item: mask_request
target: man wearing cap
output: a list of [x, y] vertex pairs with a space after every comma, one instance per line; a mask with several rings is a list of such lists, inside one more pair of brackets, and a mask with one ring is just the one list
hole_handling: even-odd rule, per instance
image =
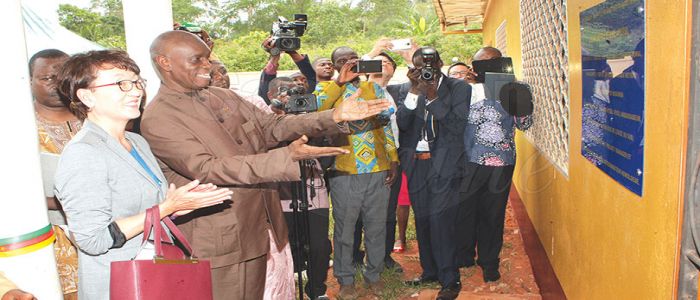
[[[521, 117], [517, 117], [506, 111], [497, 99], [485, 99], [484, 84], [475, 82], [476, 73], [469, 71], [467, 81], [472, 83], [471, 103], [468, 121], [464, 136], [464, 140], [466, 159], [465, 176], [461, 185], [459, 216], [457, 223], [458, 241], [457, 262], [460, 267], [469, 267], [475, 265], [475, 257], [478, 249], [478, 264], [482, 269], [485, 282], [495, 281], [500, 278], [499, 267], [499, 254], [502, 247], [505, 211], [512, 180], [516, 156], [514, 137], [514, 129], [527, 130], [532, 124], [531, 111]], [[501, 51], [492, 47], [484, 47], [474, 55], [473, 61], [487, 60], [501, 57]]]

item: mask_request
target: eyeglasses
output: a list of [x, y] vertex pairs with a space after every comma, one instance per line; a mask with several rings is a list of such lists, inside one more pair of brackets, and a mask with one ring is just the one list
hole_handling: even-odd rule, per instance
[[456, 75], [466, 76], [468, 73], [468, 71], [456, 71], [454, 72], [450, 72], [449, 75], [452, 76], [458, 76]]
[[120, 90], [124, 92], [128, 92], [132, 90], [134, 86], [139, 90], [144, 90], [146, 86], [146, 80], [142, 78], [133, 81], [129, 80], [124, 80], [118, 81], [114, 83], [107, 84], [91, 87], [92, 88], [97, 88], [117, 85], [120, 89]]

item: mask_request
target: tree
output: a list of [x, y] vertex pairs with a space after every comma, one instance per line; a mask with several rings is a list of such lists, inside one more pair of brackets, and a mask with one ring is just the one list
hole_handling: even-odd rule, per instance
[[[219, 5], [217, 0], [172, 0], [172, 6], [173, 22], [196, 22], [200, 23], [204, 21], [206, 12], [212, 9], [217, 9]], [[198, 24], [209, 30], [209, 24]]]
[[[261, 42], [268, 36], [273, 22], [281, 15], [291, 20], [295, 13], [304, 13], [308, 15], [308, 28], [302, 39], [302, 52], [309, 54], [311, 59], [322, 56], [328, 57], [334, 48], [345, 45], [351, 46], [359, 53], [366, 53], [379, 37], [400, 38], [413, 38], [421, 45], [436, 46], [447, 64], [452, 56], [465, 61], [481, 46], [481, 37], [476, 35], [441, 35], [432, 0], [230, 0], [226, 1], [212, 0], [172, 0], [174, 22], [196, 22], [216, 39], [215, 52], [232, 71], [260, 71], [269, 57], [260, 47]], [[86, 38], [104, 46], [125, 49], [122, 1], [118, 0], [91, 0], [91, 7], [86, 9], [64, 4], [59, 7], [59, 18], [63, 26]], [[295, 66], [290, 59], [282, 58], [280, 69], [291, 69]]]
[[371, 35], [369, 36], [387, 35], [386, 29], [391, 28], [410, 15], [411, 10], [413, 3], [409, 0], [361, 0], [357, 7], [361, 16], [362, 26], [362, 32]]
[[60, 24], [66, 28], [89, 40], [93, 41], [107, 48], [113, 48], [126, 49], [125, 41], [123, 19], [113, 15], [105, 15], [88, 10], [83, 9], [69, 4], [61, 4], [58, 11]]

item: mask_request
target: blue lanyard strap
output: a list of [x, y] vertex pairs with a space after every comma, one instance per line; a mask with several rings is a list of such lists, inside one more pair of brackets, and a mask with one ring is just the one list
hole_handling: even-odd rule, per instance
[[148, 166], [146, 163], [136, 150], [136, 149], [137, 148], [132, 145], [132, 149], [131, 149], [130, 153], [136, 160], [146, 171], [159, 186], [160, 186], [162, 182], [152, 171]]

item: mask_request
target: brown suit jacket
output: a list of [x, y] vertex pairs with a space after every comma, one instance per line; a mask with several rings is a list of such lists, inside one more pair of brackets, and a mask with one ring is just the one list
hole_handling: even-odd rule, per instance
[[274, 182], [299, 180], [299, 164], [292, 161], [287, 146], [267, 151], [281, 142], [298, 138], [303, 134], [318, 136], [338, 133], [340, 129], [332, 119], [332, 111], [295, 116], [291, 115], [282, 116], [267, 114], [243, 99], [232, 91], [213, 87], [187, 93], [181, 93], [162, 85], [159, 92], [145, 110], [142, 123], [142, 134], [148, 141], [168, 180], [178, 186], [197, 178], [203, 183], [211, 183], [234, 190], [232, 202], [198, 210], [176, 220], [194, 248], [196, 255], [211, 260], [212, 268], [222, 267], [246, 261], [266, 254], [269, 249], [269, 239], [266, 230], [272, 228], [277, 244], [283, 247], [287, 242], [287, 229]]

